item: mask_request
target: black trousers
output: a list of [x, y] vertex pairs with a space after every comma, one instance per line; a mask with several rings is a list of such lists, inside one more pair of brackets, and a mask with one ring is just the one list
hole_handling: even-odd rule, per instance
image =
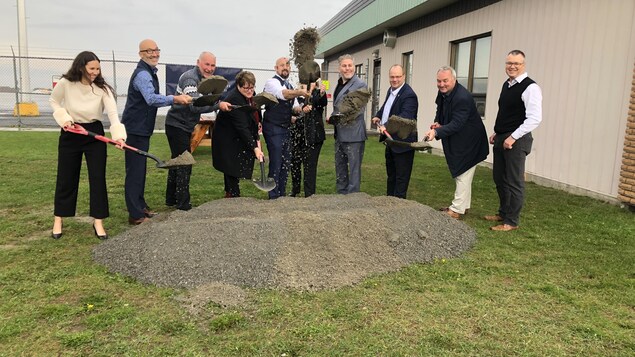
[[[140, 219], [145, 217], [144, 209], [148, 209], [144, 195], [146, 178], [147, 162], [146, 157], [130, 151], [125, 151], [125, 158], [126, 175], [125, 180], [125, 195], [126, 205], [129, 213], [129, 217], [133, 219]], [[150, 144], [150, 136], [141, 136], [132, 134], [128, 134], [126, 142], [127, 144], [140, 150], [148, 152]]]
[[226, 196], [225, 195], [226, 198], [235, 197], [240, 197], [240, 195], [239, 178], [225, 174], [224, 175], [224, 184]]
[[414, 154], [414, 150], [410, 150], [403, 153], [395, 153], [388, 147], [386, 147], [385, 152], [387, 179], [387, 195], [405, 199], [406, 197], [413, 166]]
[[511, 133], [497, 134], [495, 140], [493, 147], [493, 177], [499, 198], [499, 216], [503, 218], [503, 223], [514, 226], [518, 226], [520, 214], [524, 201], [524, 191], [525, 183], [524, 178], [526, 157], [531, 151], [533, 140], [531, 133], [529, 133], [519, 139], [512, 145], [512, 149], [504, 149], [502, 145], [504, 141]]
[[[109, 216], [109, 208], [106, 183], [107, 144], [96, 140], [91, 137], [72, 133], [61, 130], [58, 145], [58, 154], [57, 177], [54, 202], [54, 216], [67, 217], [75, 216], [82, 159], [85, 155], [88, 171], [90, 202], [90, 216], [100, 220]], [[87, 124], [80, 124], [87, 130], [104, 136], [104, 130], [101, 121]]]
[[[178, 209], [183, 210], [187, 210], [191, 209], [189, 185], [192, 170], [191, 166], [173, 168], [168, 171], [166, 191], [166, 205], [170, 206], [174, 206]], [[175, 158], [186, 151], [190, 152], [190, 142], [191, 134], [181, 129], [172, 126], [166, 125], [165, 131], [169, 144], [171, 152], [171, 157]]]
[[301, 193], [301, 185], [303, 182], [305, 198], [315, 194], [316, 190], [316, 186], [317, 166], [320, 153], [323, 142], [320, 142], [313, 145], [307, 145], [303, 136], [297, 139], [292, 135], [292, 157], [290, 169], [292, 180], [292, 188], [291, 195], [295, 197]]

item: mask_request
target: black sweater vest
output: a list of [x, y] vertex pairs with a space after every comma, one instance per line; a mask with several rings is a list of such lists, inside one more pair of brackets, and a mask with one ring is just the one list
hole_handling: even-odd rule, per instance
[[498, 104], [499, 109], [494, 128], [495, 133], [499, 134], [513, 132], [523, 123], [526, 118], [526, 108], [522, 100], [521, 96], [528, 86], [535, 83], [531, 78], [527, 77], [521, 82], [509, 87], [506, 80], [503, 85], [499, 99]]

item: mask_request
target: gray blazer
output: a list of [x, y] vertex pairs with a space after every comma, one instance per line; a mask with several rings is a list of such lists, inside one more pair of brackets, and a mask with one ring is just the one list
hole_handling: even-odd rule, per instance
[[[351, 123], [346, 125], [336, 124], [337, 140], [341, 142], [359, 142], [367, 140], [365, 117], [365, 107], [364, 107], [353, 123]], [[367, 84], [358, 77], [355, 74], [344, 86], [338, 94], [337, 98], [334, 98], [333, 108], [335, 113], [339, 112], [338, 106], [341, 102], [343, 97], [349, 92], [364, 88], [367, 88]]]

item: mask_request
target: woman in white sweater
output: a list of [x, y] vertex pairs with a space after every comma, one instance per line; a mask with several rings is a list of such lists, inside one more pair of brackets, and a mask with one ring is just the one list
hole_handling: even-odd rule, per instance
[[[93, 226], [95, 235], [102, 240], [108, 238], [103, 225], [103, 219], [109, 216], [109, 210], [106, 183], [106, 169], [107, 145], [89, 136], [80, 135], [61, 130], [58, 146], [58, 156], [57, 179], [54, 204], [54, 223], [51, 238], [58, 239], [62, 236], [63, 218], [75, 216], [82, 157], [85, 156], [88, 169], [90, 196], [90, 216], [94, 218]], [[93, 52], [85, 51], [77, 55], [68, 71], [54, 88], [49, 100], [54, 111], [57, 122], [63, 129], [75, 123], [90, 131], [104, 136], [102, 121], [104, 110], [109, 118], [112, 138], [123, 143], [126, 138], [126, 129], [119, 121], [117, 108], [112, 87], [106, 83], [101, 73], [99, 58]]]

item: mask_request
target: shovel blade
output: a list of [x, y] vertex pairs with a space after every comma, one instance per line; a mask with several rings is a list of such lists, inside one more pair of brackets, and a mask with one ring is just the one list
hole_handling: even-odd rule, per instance
[[185, 151], [175, 158], [169, 160], [164, 162], [162, 161], [157, 163], [156, 167], [159, 168], [169, 169], [187, 166], [190, 166], [196, 163], [194, 158], [189, 151]]
[[265, 165], [264, 161], [260, 161], [260, 179], [254, 179], [252, 180], [255, 186], [259, 189], [263, 191], [268, 192], [272, 190], [276, 187], [276, 184], [273, 178], [266, 177], [265, 172]]
[[275, 189], [276, 185], [275, 181], [271, 178], [268, 178], [263, 181], [261, 180], [253, 179], [253, 182], [256, 187], [261, 190], [265, 192], [268, 192], [274, 189]]

